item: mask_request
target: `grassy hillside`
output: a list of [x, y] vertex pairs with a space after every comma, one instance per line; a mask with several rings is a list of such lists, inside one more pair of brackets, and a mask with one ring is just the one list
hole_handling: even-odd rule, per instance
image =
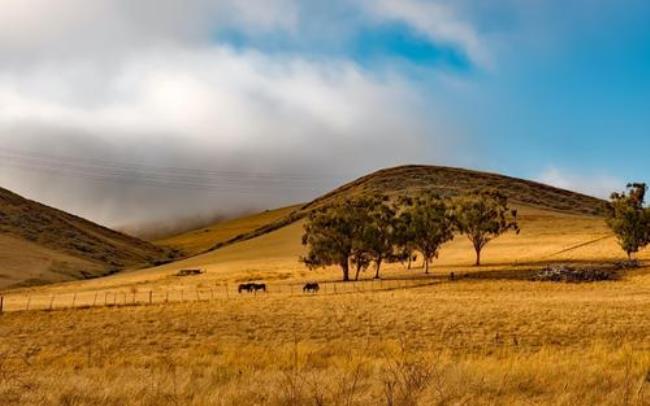
[[24, 198], [0, 187], [0, 278], [0, 288], [15, 285], [27, 285], [86, 278], [129, 267], [148, 265], [167, 257], [168, 252], [150, 243], [117, 232], [78, 217]]
[[375, 172], [344, 185], [281, 217], [274, 221], [255, 229], [221, 241], [216, 241], [212, 249], [218, 249], [229, 244], [257, 237], [286, 226], [305, 217], [309, 211], [340, 199], [374, 193], [382, 193], [393, 196], [419, 193], [424, 190], [432, 190], [444, 197], [451, 197], [488, 188], [496, 189], [507, 195], [512, 203], [568, 214], [599, 216], [604, 214], [607, 203], [601, 199], [531, 181], [495, 174], [464, 169], [436, 166], [411, 165], [385, 169]]
[[[248, 240], [237, 242], [213, 251], [157, 267], [126, 273], [119, 273], [109, 277], [36, 288], [32, 293], [40, 295], [105, 292], [119, 290], [128, 292], [133, 286], [141, 291], [169, 289], [176, 292], [181, 289], [192, 290], [199, 286], [221, 286], [227, 282], [232, 287], [241, 281], [263, 280], [284, 290], [286, 284], [298, 284], [309, 280], [328, 281], [340, 281], [340, 272], [336, 267], [311, 271], [298, 261], [299, 256], [305, 254], [305, 248], [300, 244], [304, 221], [300, 220], [289, 225]], [[519, 219], [522, 230], [520, 234], [509, 233], [491, 242], [484, 250], [484, 266], [480, 268], [481, 272], [540, 268], [550, 263], [582, 263], [586, 262], [603, 263], [622, 260], [625, 256], [602, 218], [598, 217], [556, 212], [518, 204], [520, 214]], [[473, 265], [475, 257], [471, 244], [465, 237], [459, 236], [442, 247], [439, 258], [433, 262], [432, 271], [434, 275], [446, 275], [451, 271], [458, 273], [472, 273], [477, 271]], [[420, 258], [412, 271], [406, 271], [402, 264], [389, 264], [384, 266], [383, 275], [388, 278], [418, 277], [422, 275]], [[187, 268], [201, 268], [207, 272], [198, 277], [182, 278], [173, 276], [180, 270]], [[361, 277], [367, 279], [372, 277], [372, 272], [368, 271]], [[648, 257], [646, 251], [640, 258]]]
[[392, 194], [417, 193], [422, 190], [431, 190], [448, 197], [493, 187], [508, 196], [511, 201], [541, 208], [575, 214], [600, 215], [604, 212], [605, 202], [597, 198], [531, 181], [490, 173], [457, 168], [417, 165], [411, 165], [380, 170], [349, 183], [317, 199], [305, 206], [303, 210], [310, 209], [343, 197], [378, 192]]
[[[322, 283], [329, 287], [314, 295], [301, 293], [300, 284], [308, 280], [331, 282], [341, 277], [337, 268], [308, 271], [296, 258], [304, 251], [300, 243], [301, 220], [255, 238], [164, 266], [97, 279], [23, 289], [5, 297], [7, 311], [0, 324], [0, 354], [4, 355], [5, 380], [0, 382], [0, 404], [245, 404], [274, 405], [300, 404], [399, 405], [462, 404], [650, 404], [650, 384], [647, 380], [650, 354], [647, 344], [650, 274], [647, 268], [629, 271], [618, 281], [583, 284], [540, 282], [491, 276], [539, 268], [551, 263], [602, 263], [625, 258], [601, 217], [567, 213], [520, 204], [522, 234], [509, 233], [493, 241], [485, 248], [485, 266], [475, 269], [470, 242], [460, 236], [442, 248], [427, 285], [389, 284], [402, 279], [419, 282], [423, 276], [419, 261], [412, 271], [397, 263], [386, 266], [383, 282], [373, 282], [369, 271], [360, 283]], [[49, 304], [53, 296], [62, 307], [75, 303], [88, 306], [107, 295], [129, 305], [48, 311], [12, 311]], [[237, 295], [237, 282], [260, 279], [268, 284], [269, 294]], [[173, 276], [184, 267], [202, 267], [207, 273], [191, 277]], [[446, 277], [450, 271], [478, 275], [451, 282]], [[155, 305], [146, 305], [150, 292], [154, 292]], [[642, 260], [650, 259], [649, 250], [639, 253]], [[142, 305], [130, 305], [132, 296]]]
[[194, 255], [205, 251], [217, 244], [222, 243], [243, 234], [251, 232], [285, 217], [302, 206], [296, 205], [263, 212], [216, 223], [196, 230], [167, 237], [154, 241], [155, 244], [172, 248], [177, 249], [188, 255]]
[[[623, 273], [620, 280], [595, 283], [575, 284], [531, 281], [519, 276], [553, 263], [581, 265], [613, 263], [625, 257], [602, 217], [591, 215], [600, 201], [567, 193], [572, 207], [551, 207], [553, 188], [542, 201], [544, 186], [524, 199], [538, 198], [534, 204], [513, 199], [520, 212], [521, 234], [507, 233], [485, 247], [483, 267], [473, 267], [474, 254], [470, 242], [462, 236], [443, 246], [429, 276], [424, 277], [420, 259], [410, 271], [401, 264], [386, 264], [382, 281], [372, 281], [372, 272], [364, 273], [360, 282], [338, 283], [340, 272], [336, 267], [309, 271], [297, 259], [305, 251], [300, 242], [303, 220], [294, 216], [337, 196], [333, 194], [280, 218], [288, 224], [243, 241], [162, 266], [94, 279], [14, 290], [6, 295], [0, 333], [0, 358], [5, 378], [0, 383], [0, 404], [240, 404], [281, 405], [293, 404], [402, 405], [457, 404], [650, 404], [650, 351], [647, 346], [650, 269], [644, 267]], [[244, 281], [264, 281], [269, 286], [267, 294], [237, 294], [237, 284]], [[380, 183], [371, 179], [339, 190], [337, 194], [358, 193]], [[324, 288], [317, 294], [302, 294], [301, 283], [318, 280]], [[178, 238], [179, 244], [205, 244], [201, 233]], [[189, 277], [175, 276], [183, 268], [202, 268], [206, 273]], [[259, 224], [255, 217], [236, 221], [241, 225]], [[650, 260], [650, 250], [639, 253], [641, 261]], [[462, 278], [451, 282], [447, 276], [453, 271]], [[32, 311], [54, 305], [55, 311]], [[215, 238], [223, 230], [209, 228]], [[107, 299], [118, 306], [102, 306]], [[88, 308], [70, 309], [71, 303]]]

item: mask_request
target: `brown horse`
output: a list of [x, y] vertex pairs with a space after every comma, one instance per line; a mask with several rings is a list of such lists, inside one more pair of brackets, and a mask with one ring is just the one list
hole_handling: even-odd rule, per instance
[[247, 283], [243, 284], [240, 284], [238, 288], [238, 292], [241, 293], [244, 291], [250, 293], [252, 292], [255, 293], [258, 291], [262, 291], [266, 293], [267, 292], [267, 288], [266, 284], [262, 283], [258, 284], [259, 283]]
[[315, 283], [308, 283], [304, 285], [303, 290], [304, 293], [317, 293], [319, 290], [320, 289], [319, 284], [314, 282]]

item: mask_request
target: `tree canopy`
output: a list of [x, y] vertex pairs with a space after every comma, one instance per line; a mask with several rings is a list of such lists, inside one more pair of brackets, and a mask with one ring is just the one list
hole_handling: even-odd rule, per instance
[[359, 245], [358, 240], [368, 220], [368, 213], [363, 200], [347, 200], [337, 204], [329, 205], [323, 208], [311, 212], [304, 227], [304, 234], [302, 238], [302, 244], [308, 246], [308, 254], [300, 259], [311, 269], [335, 265], [340, 266], [344, 281], [349, 281], [349, 264]]
[[415, 197], [401, 197], [393, 200], [380, 194], [357, 197], [337, 202], [311, 212], [305, 224], [302, 243], [308, 247], [308, 253], [300, 259], [311, 269], [321, 267], [340, 266], [344, 281], [350, 281], [350, 266], [355, 270], [354, 278], [358, 280], [360, 272], [375, 264], [375, 278], [379, 278], [382, 264], [412, 258], [414, 252], [419, 251], [423, 256], [425, 273], [429, 273], [430, 264], [439, 254], [441, 246], [453, 239], [456, 232], [467, 235], [476, 250], [476, 265], [480, 264], [480, 252], [488, 242], [509, 230], [520, 231], [516, 219], [516, 210], [509, 210], [506, 197], [497, 192], [484, 192], [451, 200], [441, 198], [437, 195], [426, 191]]
[[422, 253], [424, 261], [425, 273], [429, 274], [429, 264], [433, 259], [438, 257], [440, 247], [445, 243], [453, 239], [454, 235], [453, 220], [449, 205], [434, 194], [426, 193], [409, 201], [406, 208], [399, 217], [400, 229], [400, 241], [406, 254], [411, 255], [412, 248]]
[[627, 192], [615, 193], [611, 194], [611, 201], [609, 213], [606, 221], [608, 225], [616, 235], [620, 246], [630, 258], [641, 249], [650, 243], [650, 208], [645, 207], [645, 197], [647, 190], [647, 185], [644, 183], [633, 183], [627, 185]]
[[517, 210], [508, 208], [508, 200], [506, 196], [497, 191], [490, 190], [456, 198], [454, 202], [454, 222], [459, 233], [466, 235], [474, 247], [476, 255], [476, 266], [481, 265], [481, 251], [490, 241], [508, 231], [512, 230], [519, 234], [520, 229], [517, 220]]

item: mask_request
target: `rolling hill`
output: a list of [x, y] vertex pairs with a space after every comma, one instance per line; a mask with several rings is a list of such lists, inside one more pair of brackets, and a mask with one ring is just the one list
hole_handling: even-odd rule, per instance
[[[231, 244], [254, 238], [284, 227], [303, 218], [312, 210], [337, 200], [360, 195], [380, 192], [393, 196], [404, 194], [416, 194], [423, 190], [432, 190], [444, 197], [449, 197], [493, 187], [506, 195], [512, 203], [567, 214], [593, 216], [600, 216], [604, 214], [607, 203], [601, 199], [535, 182], [502, 175], [471, 170], [439, 166], [409, 165], [380, 170], [360, 178], [344, 185], [302, 206], [295, 206], [272, 212], [273, 215], [258, 217], [257, 221], [237, 220], [237, 224], [246, 224], [250, 229], [239, 228], [242, 232], [237, 234], [222, 232], [224, 225], [217, 224], [205, 229], [198, 230], [165, 239], [164, 243], [175, 248], [184, 249], [191, 245], [191, 253], [198, 253], [218, 249]], [[200, 236], [215, 236], [212, 240]], [[260, 225], [253, 228], [254, 223]]]
[[525, 204], [530, 206], [573, 214], [602, 215], [607, 204], [601, 199], [535, 182], [503, 175], [451, 167], [416, 165], [408, 165], [380, 170], [344, 185], [304, 206], [301, 211], [307, 211], [338, 199], [362, 194], [379, 192], [391, 195], [417, 193], [423, 190], [432, 190], [444, 197], [448, 197], [489, 188], [496, 189], [505, 194], [512, 202]]
[[171, 236], [154, 241], [155, 245], [170, 247], [181, 251], [187, 255], [195, 255], [208, 249], [216, 244], [224, 242], [243, 234], [251, 232], [285, 217], [301, 207], [301, 205], [296, 205], [272, 210], [268, 210], [256, 214], [239, 217], [209, 225], [192, 231]]
[[[508, 195], [514, 205], [526, 208], [527, 218], [534, 219], [532, 224], [547, 223], [560, 219], [572, 219], [568, 224], [582, 223], [589, 224], [584, 234], [571, 241], [577, 244], [592, 235], [591, 224], [595, 224], [598, 236], [604, 235], [600, 225], [606, 202], [596, 198], [534, 182], [501, 175], [462, 169], [434, 166], [403, 166], [378, 171], [344, 185], [304, 205], [291, 206], [219, 223], [156, 241], [157, 246], [99, 226], [79, 218], [25, 199], [5, 190], [0, 190], [0, 286], [34, 284], [92, 277], [119, 269], [157, 263], [174, 249], [195, 257], [162, 268], [174, 269], [184, 266], [202, 266], [227, 259], [246, 262], [252, 257], [259, 259], [254, 268], [264, 268], [268, 261], [277, 256], [295, 258], [302, 252], [299, 242], [302, 220], [310, 211], [336, 200], [369, 193], [382, 192], [390, 195], [413, 194], [426, 189], [431, 189], [444, 196], [451, 196], [487, 188], [495, 188]], [[562, 244], [551, 244], [548, 254], [566, 247]], [[220, 253], [217, 258], [203, 255], [214, 251]], [[251, 240], [251, 244], [238, 244]], [[220, 250], [232, 245], [232, 249]]]
[[115, 231], [67, 213], [24, 198], [0, 187], [0, 289], [12, 286], [21, 286], [87, 278], [99, 276], [125, 268], [151, 265], [169, 258], [171, 251]]
[[[380, 280], [373, 280], [373, 270], [361, 273], [359, 282], [342, 283], [338, 267], [310, 270], [297, 259], [306, 252], [301, 240], [304, 213], [333, 199], [377, 190], [405, 194], [437, 183], [419, 178], [397, 168], [358, 180], [306, 205], [267, 212], [218, 224], [165, 240], [168, 244], [193, 250], [243, 231], [238, 241], [214, 250], [160, 266], [93, 279], [15, 290], [5, 294], [5, 310], [0, 328], [0, 353], [10, 354], [19, 377], [38, 383], [32, 391], [14, 390], [26, 399], [42, 399], [54, 392], [52, 399], [74, 400], [71, 394], [81, 393], [82, 403], [102, 403], [106, 398], [121, 403], [147, 403], [155, 391], [161, 391], [159, 404], [171, 399], [209, 404], [224, 398], [231, 404], [248, 404], [255, 393], [259, 404], [288, 404], [287, 397], [272, 403], [266, 400], [292, 386], [287, 370], [310, 384], [296, 385], [312, 392], [311, 382], [326, 383], [324, 393], [336, 394], [342, 383], [360, 378], [367, 393], [348, 391], [362, 404], [381, 404], [389, 374], [432, 373], [425, 366], [436, 365], [431, 396], [418, 404], [435, 404], [447, 400], [482, 404], [485, 393], [494, 394], [489, 402], [509, 404], [544, 404], [571, 403], [617, 404], [631, 392], [641, 393], [647, 382], [649, 352], [643, 349], [647, 340], [650, 270], [646, 267], [626, 272], [620, 280], [586, 284], [530, 281], [525, 276], [553, 264], [584, 266], [610, 265], [626, 257], [598, 210], [603, 201], [529, 182], [480, 173], [474, 180], [468, 170], [438, 187], [450, 194], [492, 184], [508, 193], [519, 212], [521, 234], [507, 233], [487, 245], [481, 268], [474, 267], [474, 252], [468, 239], [460, 235], [442, 247], [429, 275], [425, 275], [420, 257], [409, 270], [404, 263], [385, 263]], [[238, 293], [238, 284], [250, 281], [265, 282], [269, 291], [256, 294]], [[302, 285], [315, 281], [322, 285], [319, 293], [303, 293]], [[428, 168], [424, 173], [452, 176], [454, 170]], [[178, 270], [201, 268], [200, 275], [182, 276]], [[650, 261], [650, 249], [639, 253], [640, 261]], [[151, 382], [156, 379], [164, 384], [152, 391]], [[454, 397], [438, 398], [439, 388]], [[594, 364], [585, 373], [585, 359]], [[31, 311], [52, 308], [57, 311]]]

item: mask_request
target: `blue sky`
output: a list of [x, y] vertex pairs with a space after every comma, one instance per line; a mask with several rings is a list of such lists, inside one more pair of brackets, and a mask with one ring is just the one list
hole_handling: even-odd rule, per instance
[[[313, 58], [348, 58], [379, 77], [387, 71], [396, 71], [413, 82], [425, 98], [444, 111], [451, 124], [468, 139], [467, 155], [455, 154], [448, 163], [483, 168], [525, 177], [545, 179], [547, 173], [566, 177], [566, 183], [602, 195], [600, 181], [610, 188], [612, 181], [649, 180], [650, 160], [645, 158], [650, 146], [650, 3], [639, 1], [577, 1], [569, 5], [561, 1], [532, 2], [530, 7], [512, 2], [495, 2], [495, 7], [482, 14], [470, 16], [459, 15], [481, 36], [487, 37], [485, 46], [494, 62], [487, 66], [477, 62], [454, 40], [436, 40], [409, 23], [408, 19], [394, 19], [377, 24], [351, 17], [343, 40], [316, 36], [309, 41], [290, 35], [277, 34], [270, 40], [233, 32], [215, 38], [240, 48], [253, 48], [272, 53], [298, 53]], [[582, 181], [596, 185], [573, 185]], [[454, 84], [440, 83], [440, 77]]]
[[405, 163], [441, 164], [488, 170], [536, 180], [604, 197], [629, 181], [650, 181], [650, 22], [650, 3], [643, 0], [335, 0], [324, 2], [301, 0], [187, 0], [183, 1], [69, 0], [4, 0], [0, 18], [0, 185], [106, 224], [119, 226], [183, 215], [196, 216], [305, 201], [372, 170]]

